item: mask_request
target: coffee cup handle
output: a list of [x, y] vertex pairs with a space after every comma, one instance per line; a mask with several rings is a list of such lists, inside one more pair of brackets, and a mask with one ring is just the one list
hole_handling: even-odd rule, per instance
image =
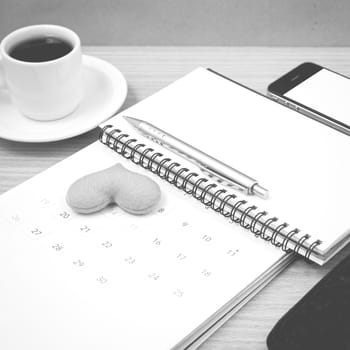
[[6, 87], [5, 77], [4, 72], [3, 65], [1, 57], [0, 58], [0, 89], [2, 89]]

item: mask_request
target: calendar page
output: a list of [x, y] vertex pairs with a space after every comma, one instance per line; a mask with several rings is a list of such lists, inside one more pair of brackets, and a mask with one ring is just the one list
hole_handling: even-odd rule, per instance
[[[181, 191], [147, 171], [120, 156], [97, 141], [79, 152], [1, 196], [0, 201], [0, 348], [6, 350], [30, 349], [43, 350], [150, 349], [154, 350], [180, 348], [190, 339], [194, 338], [246, 297], [249, 290], [263, 282], [266, 272], [275, 268], [283, 259], [284, 253], [224, 218]], [[81, 176], [111, 166], [119, 161], [130, 170], [152, 177], [161, 186], [162, 198], [157, 208], [149, 215], [137, 216], [126, 213], [117, 206], [111, 206], [95, 214], [81, 215], [75, 213], [66, 205], [65, 196], [69, 185]]]

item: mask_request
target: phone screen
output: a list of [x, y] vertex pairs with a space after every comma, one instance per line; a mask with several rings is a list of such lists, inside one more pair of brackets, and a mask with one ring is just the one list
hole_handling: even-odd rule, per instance
[[350, 79], [333, 72], [327, 69], [323, 68], [310, 77], [288, 91], [283, 95], [287, 98], [314, 110], [331, 118], [339, 121], [347, 125], [350, 125]]

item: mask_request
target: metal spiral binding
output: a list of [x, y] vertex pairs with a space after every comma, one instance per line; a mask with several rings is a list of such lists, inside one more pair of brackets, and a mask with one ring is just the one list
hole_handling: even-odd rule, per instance
[[[307, 233], [298, 238], [299, 229], [293, 229], [288, 232], [284, 232], [289, 225], [287, 223], [277, 224], [279, 219], [275, 217], [268, 217], [267, 211], [259, 211], [255, 205], [245, 207], [247, 200], [238, 200], [236, 195], [231, 193], [227, 194], [227, 189], [216, 189], [219, 185], [212, 183], [208, 183], [208, 179], [204, 178], [175, 162], [170, 158], [164, 158], [163, 154], [158, 152], [142, 143], [138, 143], [137, 139], [131, 138], [119, 129], [114, 129], [112, 125], [106, 125], [101, 129], [99, 137], [101, 142], [125, 158], [130, 160], [155, 174], [159, 177], [185, 192], [201, 202], [206, 206], [226, 217], [232, 222], [238, 224], [245, 229], [250, 231], [256, 236], [265, 240], [287, 252], [299, 253], [300, 249], [304, 249], [304, 257], [308, 260], [315, 251], [316, 247], [322, 243], [319, 239], [305, 246], [305, 242], [311, 238]], [[289, 248], [292, 244], [293, 248]]]

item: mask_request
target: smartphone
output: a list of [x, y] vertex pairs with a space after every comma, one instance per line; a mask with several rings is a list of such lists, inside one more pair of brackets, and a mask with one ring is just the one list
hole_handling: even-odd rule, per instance
[[298, 66], [275, 81], [268, 86], [268, 96], [277, 101], [303, 114], [346, 134], [350, 136], [350, 78], [330, 70], [314, 63], [307, 62]]

